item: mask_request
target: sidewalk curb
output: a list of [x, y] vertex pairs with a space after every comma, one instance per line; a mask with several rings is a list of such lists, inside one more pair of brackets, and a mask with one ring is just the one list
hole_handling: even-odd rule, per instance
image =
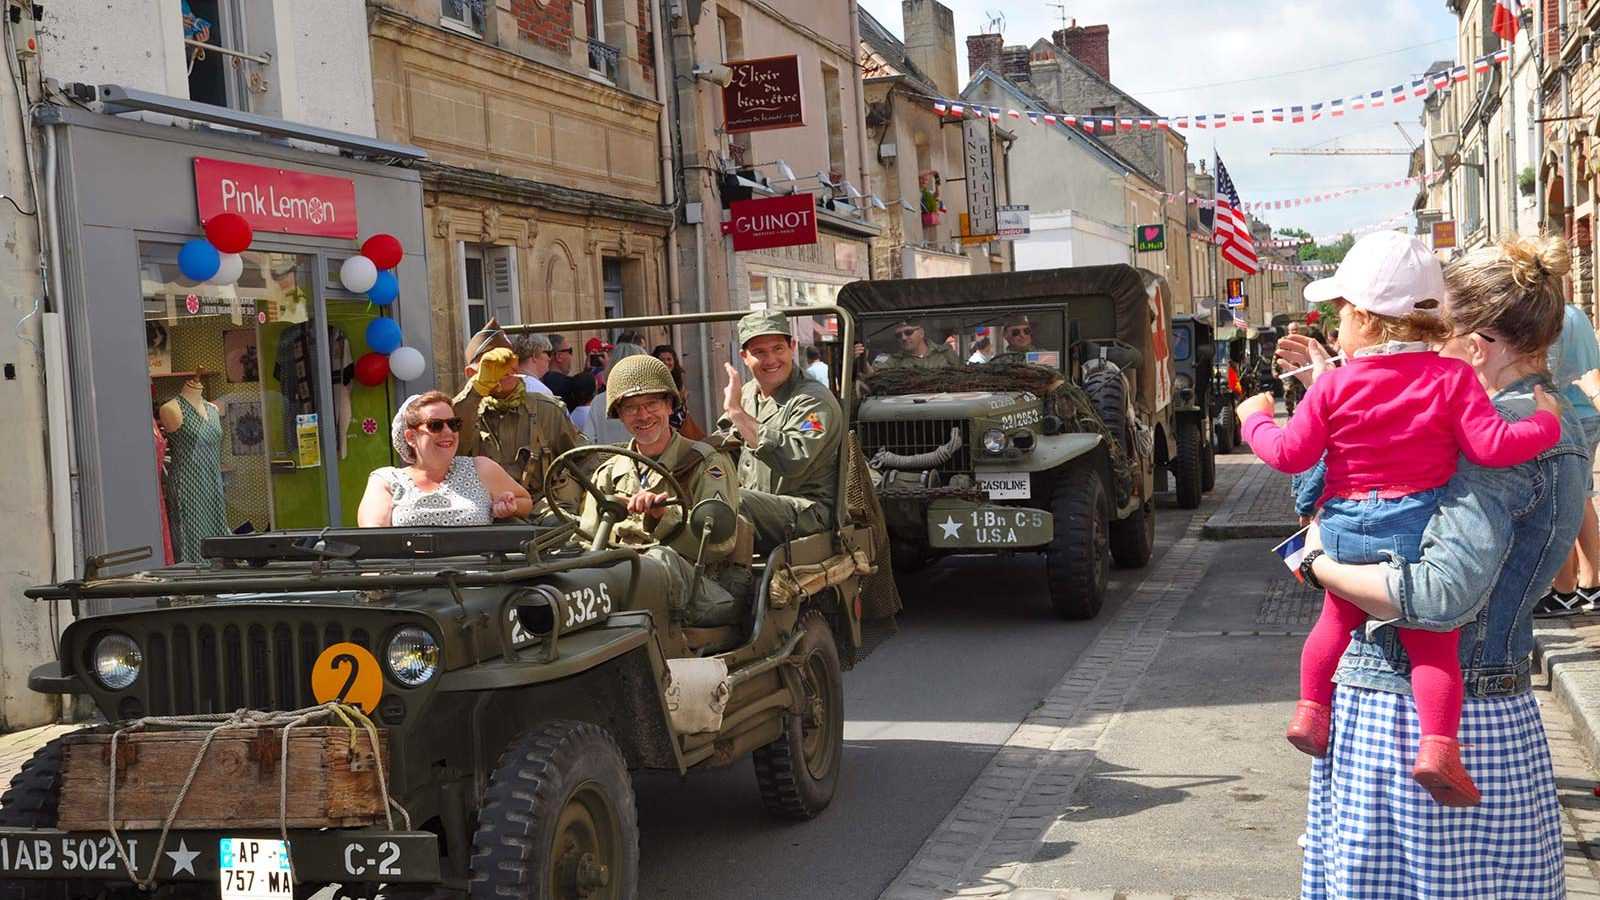
[[1535, 664], [1549, 676], [1552, 693], [1571, 716], [1575, 737], [1591, 760], [1600, 760], [1600, 653], [1586, 644], [1567, 619], [1534, 621]]
[[1249, 472], [1237, 481], [1219, 507], [1205, 522], [1201, 530], [1201, 537], [1206, 540], [1224, 540], [1270, 538], [1282, 540], [1301, 528], [1293, 512], [1292, 499], [1282, 503], [1271, 503], [1272, 515], [1262, 516], [1258, 501], [1264, 492], [1278, 490], [1288, 482], [1288, 478], [1271, 470], [1263, 464], [1253, 463]]

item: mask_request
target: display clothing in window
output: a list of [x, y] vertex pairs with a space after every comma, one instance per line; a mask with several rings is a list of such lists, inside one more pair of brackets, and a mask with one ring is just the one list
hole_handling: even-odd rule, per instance
[[167, 489], [168, 441], [157, 420], [153, 418], [152, 422], [156, 461], [157, 489], [164, 565], [173, 565], [175, 558], [167, 500]]
[[198, 409], [181, 393], [176, 399], [183, 413], [179, 427], [168, 434], [172, 461], [170, 470], [177, 506], [177, 558], [185, 562], [201, 561], [201, 541], [205, 538], [228, 533], [225, 510], [221, 470], [222, 431], [219, 414], [211, 403], [203, 401]]
[[[279, 337], [274, 374], [284, 399], [283, 414], [284, 448], [297, 447], [297, 416], [318, 413], [316, 385], [314, 381], [316, 350], [316, 327], [307, 322], [286, 327]], [[330, 346], [329, 359], [333, 385], [334, 411], [339, 457], [343, 460], [347, 451], [348, 430], [351, 417], [350, 385], [355, 375], [348, 339], [338, 327], [330, 325], [326, 327]]]
[[445, 479], [436, 490], [421, 491], [406, 468], [383, 467], [373, 472], [390, 490], [392, 502], [391, 525], [395, 527], [488, 525], [492, 523], [492, 501], [478, 474], [473, 457], [458, 457], [453, 460]]

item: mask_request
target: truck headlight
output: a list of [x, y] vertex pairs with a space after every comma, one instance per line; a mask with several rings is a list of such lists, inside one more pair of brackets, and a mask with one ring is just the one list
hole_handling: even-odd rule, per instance
[[432, 634], [425, 629], [414, 626], [406, 626], [396, 631], [389, 640], [386, 651], [386, 660], [391, 674], [402, 684], [408, 687], [417, 687], [432, 679], [439, 669], [440, 647]]
[[988, 453], [997, 455], [1003, 453], [1007, 446], [1007, 435], [999, 429], [990, 429], [984, 433], [982, 439], [983, 447]]
[[93, 659], [95, 679], [110, 690], [125, 690], [136, 681], [143, 664], [143, 654], [137, 643], [128, 635], [118, 632], [111, 632], [100, 638], [94, 648]]

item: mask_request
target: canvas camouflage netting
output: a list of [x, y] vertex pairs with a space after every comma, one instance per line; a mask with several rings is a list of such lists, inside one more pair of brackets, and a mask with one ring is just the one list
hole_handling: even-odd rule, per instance
[[928, 369], [904, 367], [881, 370], [863, 380], [868, 396], [898, 396], [907, 394], [970, 391], [1029, 391], [1045, 399], [1044, 413], [1062, 418], [1069, 431], [1101, 434], [1106, 440], [1116, 483], [1118, 503], [1124, 502], [1132, 493], [1133, 477], [1126, 450], [1119, 438], [1108, 430], [1088, 395], [1079, 387], [1054, 370], [1025, 363], [991, 362], [980, 364], [969, 364], [959, 368]]
[[890, 561], [890, 541], [883, 511], [871, 486], [871, 477], [858, 442], [853, 434], [848, 438], [849, 470], [846, 485], [846, 501], [849, 520], [870, 523], [877, 571], [862, 580], [862, 624], [878, 620], [892, 627], [893, 618], [902, 607]]

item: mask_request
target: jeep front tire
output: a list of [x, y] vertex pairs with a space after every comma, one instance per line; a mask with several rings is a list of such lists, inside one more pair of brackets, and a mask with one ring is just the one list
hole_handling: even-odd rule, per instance
[[1155, 530], [1154, 501], [1147, 499], [1126, 518], [1111, 523], [1109, 537], [1110, 552], [1116, 565], [1123, 568], [1138, 568], [1147, 565], [1153, 553]]
[[804, 632], [791, 658], [799, 662], [797, 673], [804, 695], [801, 699], [802, 713], [786, 715], [783, 737], [753, 752], [753, 762], [761, 796], [767, 811], [775, 817], [798, 821], [814, 818], [829, 805], [835, 792], [843, 753], [843, 691], [840, 659], [831, 628], [820, 611], [806, 611], [798, 625]]
[[474, 900], [513, 897], [535, 900], [576, 900], [582, 898], [633, 900], [637, 893], [639, 842], [634, 792], [624, 758], [610, 734], [598, 726], [585, 722], [558, 720], [545, 723], [513, 740], [503, 752], [488, 784], [473, 841], [470, 897]]
[[1186, 420], [1177, 424], [1177, 450], [1171, 465], [1178, 507], [1185, 509], [1194, 509], [1200, 505], [1202, 494], [1201, 434], [1198, 423]]
[[1109, 531], [1110, 503], [1096, 467], [1079, 462], [1070, 466], [1056, 478], [1052, 488], [1051, 509], [1054, 520], [1054, 536], [1045, 553], [1048, 584], [1052, 607], [1061, 618], [1072, 620], [1093, 619], [1102, 608], [1109, 579]]

